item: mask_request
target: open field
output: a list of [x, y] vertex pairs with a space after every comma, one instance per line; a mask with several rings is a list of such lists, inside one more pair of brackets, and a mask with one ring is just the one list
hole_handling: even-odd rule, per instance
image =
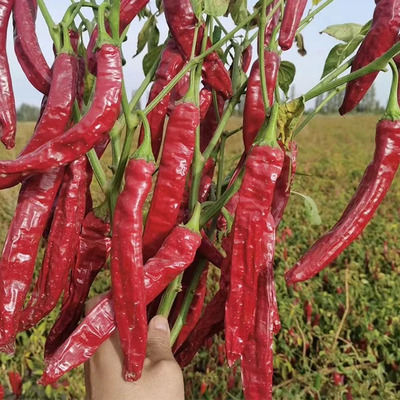
[[[275, 399], [350, 399], [348, 392], [356, 399], [396, 399], [400, 390], [400, 275], [399, 227], [400, 211], [400, 179], [395, 180], [392, 189], [362, 236], [328, 269], [310, 282], [296, 286], [296, 290], [285, 288], [282, 275], [316, 239], [338, 219], [355, 190], [373, 153], [376, 116], [348, 117], [325, 116], [316, 118], [298, 137], [299, 151], [298, 174], [293, 190], [312, 197], [318, 206], [322, 222], [321, 226], [311, 226], [307, 218], [301, 196], [293, 195], [279, 230], [275, 262], [279, 309], [283, 328], [275, 340]], [[19, 348], [14, 360], [0, 355], [0, 382], [8, 389], [7, 370], [18, 370], [24, 377], [25, 398], [83, 398], [84, 388], [81, 369], [71, 372], [64, 383], [43, 389], [36, 386], [35, 381], [43, 368], [41, 352], [44, 344], [43, 336], [57, 315], [54, 311], [49, 318], [32, 331], [18, 336]], [[239, 368], [232, 372], [217, 356], [223, 351], [222, 338], [218, 337], [215, 342], [203, 350], [185, 371], [187, 399], [242, 399]], [[15, 208], [18, 187], [0, 192], [0, 245], [4, 240]], [[20, 125], [20, 139], [14, 152], [0, 151], [0, 158], [15, 158], [34, 125], [26, 123]], [[241, 140], [239, 134], [228, 140], [228, 170], [241, 153]], [[104, 271], [96, 281], [92, 294], [101, 292], [108, 287], [108, 271]], [[228, 130], [233, 129], [240, 124], [240, 119], [232, 119]], [[311, 316], [308, 320], [305, 310], [306, 301], [311, 305]], [[207, 382], [207, 391], [200, 396], [201, 382]], [[105, 154], [104, 167], [109, 163], [109, 154]]]

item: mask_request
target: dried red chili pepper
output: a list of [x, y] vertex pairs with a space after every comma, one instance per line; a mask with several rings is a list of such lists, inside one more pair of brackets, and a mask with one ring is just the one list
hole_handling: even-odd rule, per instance
[[[326, 267], [344, 251], [363, 231], [389, 190], [400, 163], [400, 111], [397, 100], [397, 77], [393, 82], [391, 97], [385, 115], [377, 125], [375, 140], [375, 150], [372, 162], [368, 166], [356, 191], [341, 217], [332, 229], [323, 236], [308, 250], [291, 270], [286, 273], [286, 280], [288, 284], [304, 281], [310, 279]], [[378, 4], [385, 3], [383, 0]]]
[[[79, 326], [66, 341], [63, 345], [59, 347], [52, 357], [48, 359], [46, 370], [40, 380], [40, 384], [46, 385], [59, 379], [62, 375], [81, 364], [89, 359], [103, 342], [109, 338], [112, 332], [116, 329], [112, 299], [112, 294], [108, 293], [104, 299], [88, 314]], [[175, 227], [155, 256], [144, 265], [144, 275], [146, 304], [148, 304], [160, 294], [162, 290], [187, 268], [193, 261], [197, 250], [200, 245], [201, 237], [198, 231], [200, 209], [187, 225]]]
[[185, 189], [187, 175], [193, 158], [195, 143], [195, 132], [199, 122], [199, 109], [191, 102], [186, 101], [176, 106], [171, 115], [168, 123], [162, 155], [157, 180], [155, 187], [152, 202], [148, 214], [143, 237], [143, 257], [145, 262], [156, 254], [165, 239], [176, 224]]
[[146, 353], [147, 335], [147, 323], [146, 306], [143, 300], [145, 296], [142, 247], [143, 219], [143, 207], [152, 186], [152, 175], [156, 169], [152, 153], [150, 131], [148, 136], [128, 164], [125, 174], [126, 183], [123, 192], [119, 195], [114, 214], [111, 256], [111, 270], [113, 301], [121, 345], [124, 357], [124, 376], [126, 381], [135, 381], [140, 378]]
[[252, 56], [253, 50], [252, 45], [250, 45], [244, 49], [242, 55], [242, 69], [246, 74], [248, 70], [249, 69], [252, 58]]
[[214, 265], [219, 268], [221, 268], [224, 258], [222, 254], [220, 252], [214, 245], [210, 238], [208, 237], [204, 231], [202, 231], [202, 241], [200, 246], [198, 250], [198, 253], [213, 264]]
[[34, 151], [15, 160], [0, 162], [0, 174], [19, 174], [21, 178], [29, 173], [46, 171], [51, 168], [62, 166], [75, 160], [95, 146], [112, 128], [119, 114], [121, 94], [122, 70], [120, 53], [119, 48], [109, 44], [104, 44], [98, 52], [98, 73], [95, 92], [91, 107], [81, 121], [66, 132], [51, 140]]
[[294, 39], [306, 6], [307, 4], [307, 0], [287, 0], [285, 5], [283, 17], [279, 35], [279, 44], [283, 51], [288, 50], [292, 47]]
[[[259, 60], [256, 60], [253, 65], [250, 74], [247, 88], [247, 92], [244, 106], [243, 121], [243, 139], [246, 152], [248, 152], [265, 119], [265, 115], [262, 92], [261, 89], [261, 81], [259, 65]], [[269, 104], [272, 105], [274, 97], [274, 93], [277, 81], [280, 64], [280, 56], [274, 51], [265, 50], [264, 55], [264, 62], [266, 77], [267, 89]]]
[[5, 392], [4, 388], [0, 383], [0, 400], [3, 400], [4, 398]]
[[[123, 32], [133, 20], [147, 4], [150, 0], [121, 0], [120, 9], [120, 19], [119, 26], [120, 34], [124, 33]], [[91, 74], [97, 75], [97, 59], [98, 55], [95, 51], [95, 47], [98, 39], [98, 27], [95, 27], [90, 38], [87, 49], [87, 58], [88, 68]], [[107, 25], [107, 30], [109, 29]]]
[[[152, 86], [149, 97], [148, 104], [152, 102], [171, 81], [181, 69], [184, 63], [183, 58], [173, 39], [170, 39], [162, 54], [160, 63], [155, 75], [155, 80]], [[161, 145], [165, 118], [167, 113], [167, 110], [171, 95], [170, 91], [147, 116], [150, 127], [152, 138], [152, 148], [155, 159], [157, 159]], [[144, 130], [142, 127], [139, 138], [139, 145], [142, 143], [144, 135]]]
[[[221, 117], [224, 109], [225, 102], [222, 96], [217, 94], [217, 107], [212, 102], [203, 121], [200, 128], [200, 148], [201, 152], [204, 152], [211, 140], [218, 126], [220, 117]], [[216, 111], [216, 107], [218, 110], [219, 115], [217, 117]]]
[[[381, 0], [375, 7], [371, 28], [361, 45], [352, 64], [351, 72], [358, 70], [377, 59], [392, 47], [396, 43], [400, 28], [400, 2], [396, 0]], [[339, 110], [340, 114], [344, 115], [354, 109], [364, 97], [370, 87], [371, 87], [379, 72], [377, 71], [348, 82], [343, 102]]]
[[67, 167], [62, 186], [55, 210], [42, 267], [32, 295], [29, 302], [21, 314], [20, 321], [20, 330], [27, 330], [34, 326], [54, 309], [62, 293], [71, 268], [75, 259], [81, 227], [85, 214], [87, 184], [88, 180], [87, 167], [88, 161], [84, 155]]
[[39, 91], [45, 95], [49, 94], [52, 76], [52, 73], [43, 55], [37, 38], [35, 25], [37, 13], [37, 4], [36, 0], [15, 0], [13, 10], [14, 34], [14, 50], [21, 67], [30, 83]]
[[45, 348], [45, 359], [48, 359], [56, 350], [65, 341], [78, 325], [80, 318], [83, 313], [84, 307], [91, 285], [98, 273], [103, 267], [108, 257], [111, 247], [111, 238], [109, 237], [110, 225], [96, 216], [93, 210], [86, 215], [82, 227], [82, 231], [79, 238], [78, 252], [76, 262], [73, 268], [68, 290], [64, 294], [62, 309], [58, 318], [51, 330], [46, 341]]
[[212, 94], [212, 90], [207, 87], [203, 87], [200, 92], [199, 97], [200, 118], [202, 122], [205, 118], [212, 103], [213, 98]]
[[261, 132], [246, 160], [245, 167], [245, 172], [239, 194], [239, 202], [237, 207], [233, 229], [233, 246], [230, 289], [226, 306], [225, 323], [225, 330], [228, 362], [231, 366], [243, 351], [253, 326], [256, 299], [253, 293], [256, 289], [259, 273], [266, 268], [263, 244], [270, 237], [269, 233], [275, 225], [270, 212], [276, 181], [282, 170], [284, 154], [276, 141], [275, 134], [279, 107], [275, 104], [266, 130]]
[[7, 31], [10, 15], [14, 4], [14, 0], [3, 0], [0, 5], [0, 46], [3, 50], [0, 59], [0, 75], [2, 78], [0, 81], [0, 139], [7, 149], [13, 148], [15, 144], [16, 124], [16, 111], [11, 76], [6, 51]]
[[16, 399], [18, 399], [22, 394], [22, 385], [23, 381], [21, 375], [17, 372], [9, 372], [8, 375], [10, 382], [13, 394], [14, 394]]
[[[175, 40], [185, 57], [190, 60], [192, 51], [195, 28], [198, 22], [193, 10], [190, 0], [163, 0], [166, 20], [172, 36]], [[232, 84], [229, 75], [217, 53], [213, 52], [204, 59], [202, 68], [204, 83], [222, 95], [226, 99], [232, 97]], [[196, 47], [196, 56], [201, 48], [204, 32], [204, 26], [199, 26]], [[211, 47], [211, 41], [208, 39], [207, 48]]]
[[286, 151], [283, 166], [282, 171], [276, 182], [274, 194], [272, 203], [271, 208], [271, 212], [275, 222], [275, 225], [277, 228], [282, 218], [285, 210], [289, 200], [290, 195], [290, 191], [292, 186], [297, 166], [297, 154], [298, 152], [297, 145], [293, 140], [289, 145], [289, 151]]
[[[273, 33], [279, 22], [280, 17], [281, 13], [281, 8], [279, 7], [272, 16], [272, 18], [267, 21], [267, 24], [265, 29], [264, 40], [264, 46], [267, 47], [270, 43]], [[277, 4], [280, 0], [274, 0], [271, 4], [267, 6], [266, 11], [266, 15], [268, 15]]]

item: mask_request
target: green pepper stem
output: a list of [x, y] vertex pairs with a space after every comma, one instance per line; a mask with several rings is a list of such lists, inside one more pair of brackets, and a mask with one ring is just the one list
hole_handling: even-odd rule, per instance
[[195, 270], [194, 275], [190, 284], [186, 291], [186, 293], [178, 315], [173, 327], [171, 331], [171, 346], [175, 343], [182, 329], [186, 322], [187, 316], [189, 312], [191, 305], [202, 275], [204, 271], [208, 264], [207, 260], [200, 259], [197, 265]]
[[75, 54], [71, 44], [69, 35], [69, 31], [68, 27], [69, 25], [62, 23], [63, 43], [62, 48], [59, 53]]
[[117, 42], [119, 41], [120, 31], [119, 33], [120, 25], [120, 6], [121, 0], [113, 0], [110, 11], [109, 20], [109, 24], [110, 26], [113, 39]]
[[152, 151], [151, 138], [151, 132], [149, 123], [147, 118], [141, 110], [137, 110], [136, 113], [142, 121], [144, 129], [144, 136], [143, 141], [139, 148], [135, 152], [132, 157], [136, 159], [144, 159], [148, 162], [155, 162], [154, 156]]
[[388, 102], [387, 107], [384, 114], [380, 120], [388, 119], [393, 121], [396, 120], [400, 120], [400, 109], [398, 101], [399, 74], [397, 67], [393, 60], [390, 60], [389, 63], [393, 76], [390, 93]]
[[183, 276], [183, 273], [176, 277], [172, 282], [167, 288], [164, 293], [161, 299], [160, 304], [158, 308], [157, 314], [168, 318], [169, 315], [177, 295], [181, 290], [181, 284]]
[[200, 228], [199, 223], [201, 212], [201, 204], [199, 203], [197, 203], [194, 208], [191, 219], [190, 220], [185, 226], [185, 227], [193, 232], [200, 232]]
[[223, 176], [224, 169], [225, 155], [225, 148], [227, 137], [226, 135], [222, 135], [220, 145], [219, 157], [218, 162], [218, 176], [217, 181], [216, 198], [218, 199], [220, 198], [222, 194]]
[[333, 82], [323, 81], [304, 95], [305, 102], [317, 97], [317, 96], [331, 90], [348, 82], [352, 80], [356, 79], [373, 72], [377, 72], [385, 68], [390, 59], [396, 56], [400, 51], [400, 42], [395, 44], [392, 48], [385, 53], [374, 61], [366, 66], [343, 77], [335, 80]]
[[110, 7], [109, 3], [108, 2], [104, 2], [99, 6], [98, 11], [97, 19], [98, 25], [98, 34], [97, 47], [101, 47], [103, 44], [108, 43], [113, 43], [112, 39], [109, 35], [106, 28], [105, 23], [105, 10]]
[[277, 123], [279, 112], [279, 104], [275, 103], [271, 110], [271, 114], [268, 120], [266, 119], [261, 128], [254, 142], [255, 145], [260, 146], [267, 145], [273, 147], [277, 147], [279, 146], [277, 142], [276, 135]]
[[51, 16], [44, 2], [44, 0], [37, 0], [38, 5], [48, 28], [51, 37], [54, 43], [57, 53], [61, 50], [61, 43], [60, 30], [58, 25], [56, 25]]

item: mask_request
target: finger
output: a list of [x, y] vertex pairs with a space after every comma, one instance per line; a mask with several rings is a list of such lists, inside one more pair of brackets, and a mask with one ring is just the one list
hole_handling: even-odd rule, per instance
[[105, 292], [90, 299], [86, 302], [85, 309], [85, 315], [88, 315], [95, 306], [99, 303], [107, 296], [108, 292]]
[[153, 363], [164, 360], [174, 361], [174, 359], [171, 348], [170, 339], [170, 331], [168, 321], [165, 317], [159, 315], [156, 316], [150, 321], [148, 331], [148, 337], [146, 353], [147, 358]]

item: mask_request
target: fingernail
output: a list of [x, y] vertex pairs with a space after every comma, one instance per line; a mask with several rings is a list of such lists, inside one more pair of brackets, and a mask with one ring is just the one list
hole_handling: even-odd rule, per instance
[[168, 332], [170, 331], [168, 321], [165, 317], [161, 316], [155, 316], [153, 319], [153, 324], [154, 328], [163, 331], [170, 333]]

